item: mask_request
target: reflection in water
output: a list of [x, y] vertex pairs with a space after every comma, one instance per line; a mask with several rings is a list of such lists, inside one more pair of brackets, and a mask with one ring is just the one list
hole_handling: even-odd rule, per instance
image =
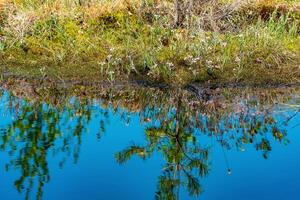
[[[223, 105], [218, 102], [203, 102], [199, 101], [191, 103], [190, 99], [184, 98], [182, 93], [177, 92], [171, 104], [163, 104], [151, 109], [147, 109], [146, 115], [142, 117], [153, 123], [149, 123], [145, 131], [147, 142], [146, 146], [133, 145], [116, 154], [116, 159], [121, 164], [129, 160], [132, 155], [136, 155], [146, 160], [155, 151], [161, 153], [166, 163], [163, 169], [163, 174], [159, 177], [156, 196], [157, 199], [178, 199], [179, 195], [179, 189], [181, 185], [186, 187], [190, 195], [197, 196], [201, 193], [202, 189], [200, 183], [199, 178], [208, 174], [209, 168], [209, 160], [208, 162], [209, 150], [204, 143], [201, 144], [201, 135], [206, 135], [209, 137], [216, 137], [220, 144], [225, 150], [235, 146], [242, 150], [245, 144], [254, 144], [257, 150], [263, 151], [263, 155], [266, 159], [271, 149], [271, 144], [267, 137], [270, 132], [278, 142], [288, 142], [285, 138], [286, 132], [279, 127], [280, 124], [276, 123], [276, 116], [271, 107], [265, 110], [261, 110], [257, 106], [258, 102], [252, 102], [249, 104], [242, 104], [237, 107], [226, 109], [228, 105]], [[228, 165], [228, 172], [230, 175], [231, 171]]]
[[166, 164], [163, 169], [163, 174], [159, 177], [156, 195], [156, 199], [177, 199], [179, 192], [180, 185], [185, 185], [187, 188], [190, 195], [198, 195], [202, 190], [198, 177], [205, 176], [208, 172], [209, 167], [208, 158], [208, 149], [201, 147], [199, 139], [193, 133], [194, 125], [193, 121], [195, 120], [186, 106], [183, 105], [182, 96], [179, 96], [174, 108], [170, 107], [171, 106], [156, 108], [147, 112], [148, 121], [154, 121], [159, 125], [149, 125], [145, 130], [147, 145], [143, 146], [134, 145], [116, 154], [116, 160], [120, 163], [126, 162], [134, 153], [143, 159], [147, 159], [155, 150], [162, 154], [165, 160]]
[[[114, 90], [109, 88], [102, 88], [100, 93], [91, 88], [73, 88], [69, 90], [52, 84], [37, 87], [21, 81], [17, 83], [18, 87], [7, 82], [2, 86], [12, 92], [2, 91], [0, 111], [6, 116], [13, 116], [12, 121], [4, 117], [5, 123], [1, 125], [0, 150], [9, 154], [10, 159], [6, 166], [6, 170], [20, 170], [20, 176], [15, 182], [16, 189], [25, 194], [25, 200], [33, 196], [37, 199], [42, 199], [44, 185], [50, 181], [51, 175], [49, 171], [48, 161], [54, 156], [59, 160], [59, 166], [63, 167], [64, 162], [71, 156], [76, 164], [78, 160], [83, 135], [87, 133], [90, 122], [96, 116], [101, 120], [97, 136], [100, 140], [109, 119], [108, 112], [112, 111], [120, 116], [124, 124], [130, 124], [131, 115], [138, 114], [141, 123], [144, 127], [145, 141], [141, 144], [132, 144], [120, 151], [115, 153], [115, 158], [118, 163], [125, 164], [134, 155], [144, 160], [149, 158], [155, 153], [160, 154], [164, 161], [161, 175], [157, 179], [156, 199], [179, 199], [180, 187], [187, 191], [190, 196], [198, 197], [205, 187], [201, 183], [201, 177], [207, 176], [211, 168], [210, 156], [211, 148], [204, 138], [215, 138], [224, 151], [225, 157], [227, 149], [236, 148], [242, 152], [250, 143], [257, 150], [262, 152], [262, 156], [267, 159], [272, 149], [272, 141], [288, 144], [286, 128], [290, 120], [296, 116], [298, 111], [296, 94], [298, 90], [286, 89], [284, 93], [279, 89], [244, 91], [233, 89], [222, 90], [218, 89], [207, 91], [197, 98], [189, 92], [180, 89], [163, 91], [147, 88]], [[232, 172], [226, 159], [228, 175]]]
[[[80, 148], [82, 134], [86, 132], [85, 127], [89, 122], [91, 118], [91, 108], [86, 101], [79, 103], [75, 101], [68, 105], [62, 108], [54, 107], [46, 104], [38, 103], [29, 103], [4, 93], [2, 97], [2, 102], [9, 102], [8, 112], [5, 114], [14, 116], [14, 120], [10, 123], [1, 129], [1, 144], [0, 149], [9, 153], [11, 158], [10, 162], [6, 165], [6, 169], [18, 169], [22, 172], [20, 178], [14, 182], [18, 191], [26, 190], [26, 199], [29, 198], [29, 193], [33, 188], [35, 179], [37, 182], [37, 199], [41, 199], [44, 184], [49, 181], [50, 177], [47, 160], [48, 153], [58, 154], [63, 153], [65, 154], [60, 163], [61, 168], [67, 156], [73, 155], [74, 162], [77, 162]], [[71, 128], [68, 123], [71, 119], [73, 122]]]

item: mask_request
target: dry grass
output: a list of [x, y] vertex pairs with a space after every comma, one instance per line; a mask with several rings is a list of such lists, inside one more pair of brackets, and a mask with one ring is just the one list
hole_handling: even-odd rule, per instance
[[[1, 7], [0, 52], [1, 65], [13, 73], [41, 76], [41, 71], [49, 76], [63, 78], [89, 79], [96, 80], [100, 78], [108, 80], [120, 79], [132, 75], [155, 81], [160, 81], [175, 84], [183, 84], [196, 81], [233, 82], [291, 82], [299, 79], [300, 53], [299, 18], [293, 9], [297, 8], [298, 2], [294, 1], [286, 3], [287, 9], [284, 13], [280, 9], [283, 1], [221, 1], [217, 0], [207, 1], [203, 7], [195, 5], [192, 15], [189, 15], [185, 27], [173, 28], [173, 4], [169, 1], [153, 2], [143, 6], [139, 0], [91, 1], [62, 1], [54, 0], [50, 1], [21, 0], [13, 1], [4, 0]], [[273, 9], [263, 10], [268, 7]]]

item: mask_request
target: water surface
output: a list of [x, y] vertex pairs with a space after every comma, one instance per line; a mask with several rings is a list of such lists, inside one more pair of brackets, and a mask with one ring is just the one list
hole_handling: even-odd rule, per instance
[[97, 92], [85, 89], [73, 89], [74, 93], [52, 86], [37, 88], [25, 83], [18, 83], [17, 87], [6, 84], [1, 91], [0, 106], [1, 119], [0, 124], [0, 199], [133, 199], [221, 199], [225, 200], [256, 199], [300, 199], [300, 160], [299, 156], [300, 138], [299, 93], [297, 89], [271, 89], [233, 90], [218, 89], [202, 93], [200, 97], [179, 89], [164, 91], [148, 88], [140, 89], [126, 88], [121, 90], [103, 89]]

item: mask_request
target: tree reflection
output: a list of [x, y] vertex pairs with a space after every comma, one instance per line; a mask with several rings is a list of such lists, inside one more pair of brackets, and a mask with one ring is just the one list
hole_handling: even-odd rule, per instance
[[179, 98], [177, 104], [175, 112], [170, 112], [160, 123], [161, 125], [157, 127], [148, 127], [145, 131], [147, 142], [146, 146], [141, 146], [133, 145], [122, 151], [116, 154], [116, 160], [121, 164], [129, 160], [132, 155], [136, 155], [144, 159], [148, 158], [156, 151], [162, 154], [166, 163], [163, 170], [163, 174], [159, 178], [157, 187], [156, 198], [159, 199], [176, 199], [181, 185], [186, 186], [190, 194], [195, 196], [199, 195], [202, 189], [198, 179], [199, 176], [205, 176], [208, 172], [209, 167], [208, 164], [208, 148], [201, 148], [198, 144], [198, 138], [193, 135], [192, 127], [189, 127], [188, 114], [189, 114], [181, 104], [181, 98]]
[[[30, 192], [36, 190], [36, 199], [42, 199], [43, 189], [44, 184], [50, 180], [50, 176], [48, 164], [49, 154], [58, 155], [62, 158], [58, 165], [62, 167], [68, 156], [72, 156], [75, 163], [78, 160], [83, 133], [87, 132], [86, 128], [90, 121], [92, 116], [92, 108], [89, 101], [70, 101], [67, 105], [60, 107], [54, 106], [40, 102], [31, 103], [9, 95], [9, 112], [15, 119], [8, 125], [1, 129], [0, 144], [0, 150], [9, 152], [11, 160], [6, 166], [6, 170], [13, 169], [19, 169], [21, 173], [20, 177], [15, 182], [15, 186], [19, 192], [26, 191], [25, 199], [30, 199]], [[99, 112], [106, 113], [100, 109]]]
[[[156, 107], [151, 110], [151, 105], [140, 111], [142, 119], [147, 119], [145, 132], [146, 138], [146, 145], [132, 145], [114, 155], [118, 163], [123, 164], [135, 155], [143, 159], [149, 159], [154, 152], [159, 153], [164, 159], [165, 163], [162, 174], [159, 176], [157, 186], [156, 199], [179, 199], [179, 191], [181, 186], [185, 187], [191, 196], [198, 196], [203, 190], [200, 183], [200, 179], [208, 174], [210, 166], [208, 145], [200, 145], [206, 142], [201, 141], [201, 136], [205, 135], [216, 139], [224, 150], [234, 148], [243, 149], [246, 144], [253, 144], [256, 149], [262, 151], [265, 159], [271, 150], [271, 143], [269, 139], [269, 132], [275, 140], [282, 142], [287, 142], [286, 133], [276, 121], [276, 115], [272, 112], [274, 108], [264, 109], [261, 110], [254, 106], [260, 103], [253, 104], [243, 104], [239, 105], [233, 104], [234, 108], [227, 109], [229, 105], [224, 106], [217, 100], [207, 99], [203, 99], [193, 102], [187, 97], [183, 91], [178, 90], [171, 94], [172, 100], [165, 104], [161, 103], [162, 99], [158, 98], [160, 103], [155, 102]], [[232, 173], [228, 165], [228, 174]]]

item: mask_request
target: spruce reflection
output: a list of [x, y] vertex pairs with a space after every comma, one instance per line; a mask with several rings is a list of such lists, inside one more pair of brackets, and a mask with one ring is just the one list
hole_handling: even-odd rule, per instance
[[[193, 127], [190, 126], [189, 121], [189, 112], [182, 105], [181, 98], [179, 98], [175, 112], [170, 111], [163, 119], [152, 119], [155, 120], [159, 120], [160, 126], [148, 127], [145, 131], [147, 142], [146, 146], [131, 146], [121, 152], [116, 154], [116, 160], [121, 164], [129, 160], [132, 155], [137, 155], [143, 159], [147, 159], [156, 151], [160, 152], [163, 156], [166, 163], [163, 170], [163, 174], [159, 178], [157, 187], [156, 198], [161, 199], [175, 199], [179, 191], [180, 185], [186, 185], [190, 195], [198, 195], [202, 190], [201, 186], [198, 179], [199, 176], [205, 176], [208, 172], [209, 168], [208, 161], [208, 149], [204, 148], [201, 148], [197, 137], [193, 134]], [[186, 179], [183, 183], [182, 179]]]

